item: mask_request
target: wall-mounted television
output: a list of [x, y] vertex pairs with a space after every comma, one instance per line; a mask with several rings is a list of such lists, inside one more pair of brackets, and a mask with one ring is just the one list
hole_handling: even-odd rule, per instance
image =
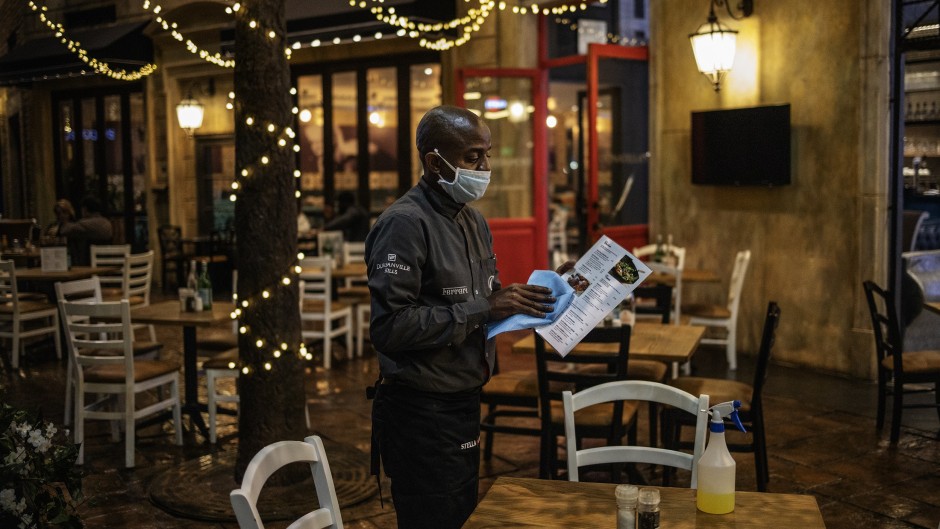
[[790, 104], [691, 112], [692, 183], [702, 185], [750, 186], [778, 186], [791, 184], [791, 153]]

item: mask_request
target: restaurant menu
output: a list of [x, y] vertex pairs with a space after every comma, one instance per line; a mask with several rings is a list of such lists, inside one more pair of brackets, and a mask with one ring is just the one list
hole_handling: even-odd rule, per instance
[[563, 276], [567, 280], [571, 278], [577, 280], [575, 288], [576, 296], [565, 311], [550, 324], [535, 329], [561, 356], [565, 356], [599, 323], [617, 306], [643, 281], [651, 274], [651, 270], [644, 263], [606, 236], [602, 236], [585, 255], [578, 260], [574, 268]]

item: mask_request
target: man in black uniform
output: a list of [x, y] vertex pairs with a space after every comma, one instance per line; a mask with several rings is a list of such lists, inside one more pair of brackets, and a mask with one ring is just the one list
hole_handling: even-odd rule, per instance
[[373, 406], [373, 472], [378, 473], [376, 455], [380, 455], [391, 482], [399, 529], [458, 529], [476, 506], [479, 474], [480, 388], [489, 378], [495, 359], [495, 341], [486, 339], [487, 323], [520, 313], [540, 317], [551, 311], [554, 300], [548, 288], [516, 284], [501, 289], [488, 225], [480, 213], [465, 203], [481, 198], [489, 181], [490, 131], [481, 118], [465, 109], [441, 105], [429, 111], [418, 124], [416, 140], [425, 173], [419, 183], [391, 206], [380, 217], [366, 239], [366, 257], [372, 301], [370, 330], [372, 342], [378, 351], [381, 378]]

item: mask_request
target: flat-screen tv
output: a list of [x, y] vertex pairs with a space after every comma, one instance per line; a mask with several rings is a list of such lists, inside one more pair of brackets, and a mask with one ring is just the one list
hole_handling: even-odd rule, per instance
[[790, 104], [691, 112], [692, 173], [692, 183], [703, 185], [749, 186], [777, 186], [790, 184], [791, 159], [790, 137]]

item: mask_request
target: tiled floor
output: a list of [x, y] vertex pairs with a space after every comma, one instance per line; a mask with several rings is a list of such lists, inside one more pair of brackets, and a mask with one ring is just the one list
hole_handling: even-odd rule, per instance
[[[893, 448], [887, 441], [887, 432], [877, 435], [874, 428], [875, 386], [871, 382], [851, 381], [774, 364], [765, 391], [772, 491], [814, 494], [829, 528], [921, 527], [935, 529], [940, 521], [940, 422], [934, 410], [906, 411], [900, 444]], [[112, 444], [105, 429], [94, 429], [87, 442], [85, 492], [87, 497], [80, 510], [89, 528], [131, 527], [189, 528], [236, 527], [232, 524], [201, 522], [168, 514], [150, 503], [149, 487], [154, 478], [188, 460], [211, 461], [204, 456], [236, 449], [235, 418], [222, 418], [220, 445], [213, 447], [187, 433], [185, 447], [175, 447], [166, 428], [150, 427], [139, 434], [136, 469], [124, 471], [122, 444]], [[369, 447], [369, 404], [363, 396], [363, 388], [376, 378], [375, 357], [338, 363], [330, 373], [318, 370], [310, 374], [307, 388], [314, 431], [329, 440], [367, 452]], [[18, 406], [41, 407], [46, 418], [61, 422], [65, 364], [56, 360], [50, 351], [39, 348], [26, 358], [17, 372], [11, 371], [6, 350], [0, 378], [0, 397]], [[494, 459], [481, 467], [483, 493], [498, 475], [537, 476], [537, 439], [504, 435], [496, 437]], [[377, 496], [342, 511], [348, 528], [395, 528], [394, 511], [387, 500], [383, 508]], [[693, 361], [697, 375], [725, 376], [722, 351], [703, 348]], [[739, 490], [754, 490], [754, 459], [748, 454], [735, 454]], [[178, 328], [158, 328], [158, 336], [170, 351], [177, 350], [181, 341]], [[528, 363], [532, 358], [514, 358], [502, 342], [500, 346], [504, 367]], [[736, 377], [749, 381], [753, 362], [744, 357]]]

